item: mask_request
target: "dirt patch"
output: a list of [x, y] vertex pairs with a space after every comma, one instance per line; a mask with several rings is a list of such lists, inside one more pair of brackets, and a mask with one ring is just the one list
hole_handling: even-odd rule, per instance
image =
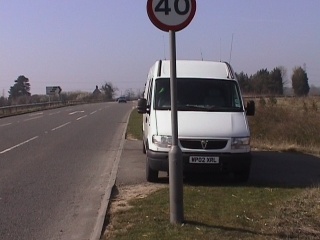
[[145, 198], [150, 194], [160, 189], [165, 187], [167, 185], [153, 184], [149, 183], [145, 183], [145, 184], [134, 185], [119, 187], [118, 190], [118, 194], [112, 199], [109, 211], [110, 214], [114, 214], [118, 212], [119, 211], [124, 211], [129, 209], [132, 207], [128, 202], [133, 199], [136, 199], [141, 198], [139, 199]]
[[133, 136], [135, 135], [128, 133], [127, 132], [126, 139], [129, 140], [139, 140], [135, 137]]
[[145, 184], [132, 185], [120, 186], [122, 187], [117, 187], [116, 192], [112, 198], [110, 202], [109, 209], [107, 215], [109, 221], [107, 224], [102, 240], [106, 240], [114, 230], [113, 225], [114, 218], [117, 212], [130, 210], [129, 209], [133, 207], [129, 204], [129, 200], [136, 199], [141, 199], [145, 198], [152, 193], [167, 186], [167, 184], [161, 184], [143, 183]]

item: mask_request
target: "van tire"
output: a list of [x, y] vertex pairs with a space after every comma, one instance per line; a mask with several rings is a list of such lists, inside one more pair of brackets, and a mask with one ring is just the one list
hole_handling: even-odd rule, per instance
[[248, 181], [250, 174], [250, 168], [249, 168], [247, 169], [246, 169], [239, 171], [234, 172], [234, 177], [237, 182], [239, 182], [244, 183]]
[[158, 171], [154, 170], [150, 168], [149, 161], [148, 157], [146, 157], [146, 180], [149, 182], [157, 182], [158, 180]]

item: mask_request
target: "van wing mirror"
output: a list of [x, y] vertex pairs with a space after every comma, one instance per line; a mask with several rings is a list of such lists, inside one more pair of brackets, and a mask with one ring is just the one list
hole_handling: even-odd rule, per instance
[[255, 114], [255, 102], [252, 100], [251, 100], [247, 102], [246, 113], [247, 116], [254, 116]]
[[144, 98], [140, 98], [139, 100], [138, 98], [138, 103], [137, 107], [138, 113], [142, 114], [147, 113], [147, 100]]

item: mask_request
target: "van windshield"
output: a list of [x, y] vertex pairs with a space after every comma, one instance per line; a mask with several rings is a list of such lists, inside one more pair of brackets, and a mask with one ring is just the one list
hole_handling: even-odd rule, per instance
[[[211, 111], [234, 112], [239, 112], [243, 111], [242, 103], [237, 82], [232, 80], [207, 79], [191, 78], [177, 78], [177, 109], [180, 111]], [[155, 94], [154, 109], [159, 110], [170, 110], [171, 106], [170, 89], [170, 78], [160, 78], [155, 80]]]

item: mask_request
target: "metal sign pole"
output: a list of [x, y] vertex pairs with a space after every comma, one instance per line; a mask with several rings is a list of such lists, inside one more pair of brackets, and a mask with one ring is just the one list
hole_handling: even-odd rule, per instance
[[149, 18], [154, 25], [161, 30], [168, 32], [169, 30], [170, 40], [170, 52], [171, 57], [170, 68], [171, 68], [170, 75], [171, 99], [171, 113], [172, 135], [172, 146], [169, 152], [169, 178], [170, 210], [170, 222], [174, 224], [179, 224], [184, 221], [183, 206], [183, 171], [182, 152], [179, 146], [178, 141], [177, 90], [176, 69], [176, 45], [175, 32], [184, 29], [192, 20], [196, 11], [196, 0], [175, 1], [171, 0], [170, 1], [156, 0], [147, 0], [147, 11]]
[[169, 30], [170, 38], [170, 52], [171, 57], [170, 62], [170, 78], [171, 100], [171, 113], [172, 135], [172, 146], [169, 152], [169, 183], [170, 205], [170, 222], [174, 224], [180, 224], [184, 221], [183, 204], [183, 179], [182, 152], [178, 144], [178, 128], [177, 105], [177, 91], [176, 68], [176, 46], [175, 31]]

